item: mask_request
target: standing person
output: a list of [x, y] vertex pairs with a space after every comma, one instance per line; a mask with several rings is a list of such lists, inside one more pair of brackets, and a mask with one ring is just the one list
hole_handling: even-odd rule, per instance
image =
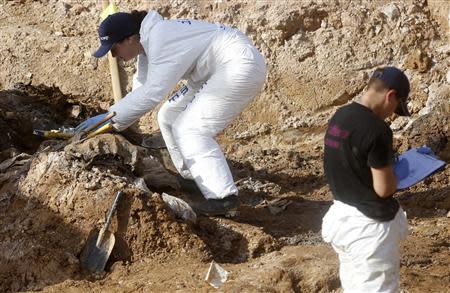
[[324, 164], [325, 174], [334, 198], [334, 202], [324, 217], [322, 225], [322, 235], [325, 241], [330, 243], [339, 256], [341, 285], [345, 293], [399, 292], [399, 274], [400, 264], [399, 241], [407, 236], [407, 222], [406, 215], [393, 195], [396, 191], [397, 181], [393, 170], [394, 156], [392, 143], [393, 137], [391, 130], [384, 120], [395, 112], [399, 115], [408, 116], [407, 99], [410, 89], [409, 81], [404, 73], [395, 67], [385, 67], [375, 70], [361, 99], [338, 109], [329, 122], [325, 137]]
[[[158, 122], [173, 163], [183, 178], [194, 180], [207, 200], [193, 206], [196, 212], [206, 215], [225, 215], [234, 213], [238, 208], [238, 191], [235, 185], [227, 162], [215, 138], [230, 122], [236, 118], [260, 91], [266, 79], [266, 65], [263, 57], [248, 38], [239, 30], [220, 24], [216, 24], [193, 20], [164, 20], [161, 15], [154, 11], [147, 12], [118, 13], [108, 16], [101, 24], [98, 31], [101, 45], [93, 56], [99, 58], [111, 51], [112, 55], [126, 61], [138, 57], [137, 72], [133, 80], [133, 90], [108, 110], [117, 114], [111, 121], [115, 130], [121, 131], [130, 126], [143, 115], [156, 107], [172, 90], [182, 78], [188, 82], [173, 96], [163, 104], [158, 114]], [[97, 121], [99, 117], [93, 117], [84, 122], [80, 131]]]

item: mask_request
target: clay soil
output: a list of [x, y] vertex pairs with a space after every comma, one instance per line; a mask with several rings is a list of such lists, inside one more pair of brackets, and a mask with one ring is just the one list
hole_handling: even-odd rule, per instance
[[[231, 292], [341, 292], [336, 254], [321, 238], [321, 219], [333, 201], [323, 173], [323, 136], [327, 121], [338, 107], [358, 97], [371, 70], [382, 63], [405, 67], [413, 88], [410, 105], [413, 115], [411, 119], [395, 118], [389, 121], [394, 132], [394, 148], [399, 152], [426, 144], [446, 163], [450, 163], [450, 76], [447, 72], [450, 59], [448, 20], [449, 4], [443, 1], [406, 1], [393, 5], [387, 1], [344, 1], [340, 2], [292, 1], [278, 4], [270, 1], [117, 1], [122, 10], [154, 8], [169, 18], [193, 17], [235, 25], [248, 34], [265, 55], [269, 68], [268, 80], [263, 91], [242, 115], [218, 137], [239, 189], [241, 212], [236, 218], [199, 217], [196, 225], [177, 218], [161, 199], [161, 193], [166, 192], [190, 202], [202, 200], [194, 186], [179, 185], [154, 119], [156, 111], [148, 114], [128, 131], [102, 135], [79, 142], [37, 138], [32, 129], [48, 129], [76, 125], [91, 115], [105, 111], [111, 102], [107, 62], [92, 59], [89, 54], [97, 44], [95, 34], [100, 3], [93, 1], [5, 1], [0, 4], [1, 49], [2, 71], [0, 76], [0, 292], [212, 292], [217, 291], [203, 280], [212, 259], [231, 274], [218, 291]], [[395, 195], [408, 215], [410, 234], [401, 247], [401, 287], [404, 292], [450, 292], [450, 169], [448, 165], [418, 184]], [[104, 273], [94, 275], [80, 269], [79, 257], [91, 230], [100, 228], [117, 190], [125, 191], [111, 225], [116, 241]], [[134, 69], [132, 62], [120, 65], [124, 92], [130, 89], [129, 80]], [[275, 214], [268, 205], [283, 199], [287, 206]]]

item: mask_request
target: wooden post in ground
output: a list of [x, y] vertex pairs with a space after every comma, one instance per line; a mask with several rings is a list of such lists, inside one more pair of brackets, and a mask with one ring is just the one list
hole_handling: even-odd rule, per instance
[[[117, 59], [112, 56], [111, 52], [108, 52], [107, 56], [109, 63], [109, 67], [111, 76], [112, 88], [114, 100], [115, 102], [119, 101], [122, 97], [122, 94], [120, 82], [119, 69]], [[109, 6], [110, 2], [111, 1], [106, 0], [102, 0], [102, 4], [103, 10], [107, 8]], [[113, 2], [112, 0], [111, 3]]]

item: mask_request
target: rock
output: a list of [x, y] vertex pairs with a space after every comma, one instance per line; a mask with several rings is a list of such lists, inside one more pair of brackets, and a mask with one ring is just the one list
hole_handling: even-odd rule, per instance
[[394, 131], [397, 131], [401, 129], [406, 126], [409, 120], [408, 117], [400, 116], [399, 116], [390, 124], [390, 128]]
[[388, 20], [392, 21], [397, 20], [400, 16], [401, 14], [399, 9], [395, 3], [391, 3], [387, 5], [386, 5], [381, 8], [381, 12], [385, 15]]
[[56, 11], [58, 15], [63, 17], [67, 15], [68, 12], [71, 7], [72, 6], [64, 1], [58, 1], [56, 5]]
[[449, 85], [450, 83], [450, 69], [449, 69], [446, 75], [446, 80]]
[[440, 54], [445, 54], [449, 55], [450, 53], [450, 44], [446, 44], [446, 45], [441, 46], [436, 49], [436, 52]]
[[51, 52], [53, 47], [53, 44], [51, 43], [47, 43], [43, 45], [42, 49], [46, 52]]
[[439, 235], [440, 231], [438, 228], [432, 228], [428, 229], [427, 231], [425, 231], [424, 235], [425, 235], [430, 237]]
[[85, 11], [88, 11], [88, 9], [84, 6], [81, 4], [75, 4], [71, 9], [75, 15], [79, 15], [81, 13]]
[[374, 30], [375, 34], [376, 35], [377, 35], [381, 32], [382, 28], [382, 26], [381, 25], [377, 25], [376, 27], [375, 25], [375, 32]]
[[77, 118], [81, 112], [81, 107], [78, 105], [74, 105], [74, 107], [73, 105], [70, 113], [72, 117]]
[[448, 217], [446, 218], [450, 218], [450, 211], [449, 211], [446, 216]]
[[437, 111], [445, 113], [449, 112], [448, 111], [448, 102], [450, 98], [450, 85], [443, 85], [440, 83], [434, 83], [428, 87], [428, 98], [426, 102], [425, 107], [419, 111], [419, 115], [425, 115], [433, 111]]
[[69, 46], [67, 43], [65, 43], [61, 45], [60, 48], [60, 53], [64, 53], [68, 50]]
[[421, 50], [417, 49], [407, 55], [404, 66], [408, 69], [416, 70], [421, 73], [423, 73], [428, 72], [431, 67], [432, 63], [432, 61], [428, 54]]
[[356, 15], [349, 11], [345, 11], [341, 13], [341, 22], [343, 27], [359, 27], [362, 23], [362, 18], [357, 15]]

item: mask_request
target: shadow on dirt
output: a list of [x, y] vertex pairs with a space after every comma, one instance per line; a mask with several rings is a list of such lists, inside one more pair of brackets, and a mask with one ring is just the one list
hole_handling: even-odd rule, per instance
[[442, 188], [432, 188], [428, 190], [419, 192], [406, 192], [398, 198], [400, 202], [402, 207], [406, 212], [409, 218], [429, 218], [440, 217], [445, 216], [450, 209], [450, 187], [447, 186]]
[[0, 161], [10, 157], [11, 153], [18, 153], [25, 152], [31, 154], [37, 150], [43, 139], [33, 135], [33, 129], [40, 129], [44, 130], [57, 129], [62, 126], [71, 126], [75, 125], [88, 116], [92, 114], [92, 110], [90, 110], [84, 105], [82, 97], [75, 97], [68, 95], [64, 95], [58, 88], [41, 85], [35, 86], [20, 84], [16, 84], [14, 89], [0, 91], [0, 131], [2, 135], [0, 142]]
[[[277, 214], [272, 214], [267, 206], [261, 207], [241, 206], [241, 214], [236, 220], [236, 222], [249, 224], [260, 228], [266, 233], [276, 238], [295, 237], [300, 237], [297, 235], [301, 235], [320, 232], [322, 219], [332, 202], [330, 201], [318, 201], [306, 200], [299, 197], [284, 197], [284, 199], [292, 202], [286, 207], [286, 209]], [[245, 197], [245, 193], [240, 196]]]
[[[275, 183], [282, 188], [276, 192], [281, 194], [290, 192], [294, 192], [298, 194], [302, 194], [311, 193], [315, 190], [322, 187], [327, 184], [322, 171], [304, 172], [301, 166], [290, 168], [287, 170], [275, 172], [267, 169], [254, 170], [250, 162], [240, 162], [229, 160], [229, 164], [235, 180], [236, 181], [242, 180], [243, 178], [250, 177], [258, 181]], [[322, 160], [320, 156], [307, 156], [309, 157], [298, 158], [295, 160], [300, 160], [309, 164], [322, 166]], [[282, 158], [285, 160], [289, 160], [289, 158]], [[292, 173], [296, 175], [286, 174], [288, 173]]]
[[248, 241], [243, 234], [218, 221], [217, 219], [205, 217], [199, 217], [199, 218], [195, 232], [204, 242], [210, 250], [214, 260], [223, 263], [241, 263], [247, 261], [249, 258], [249, 254]]

